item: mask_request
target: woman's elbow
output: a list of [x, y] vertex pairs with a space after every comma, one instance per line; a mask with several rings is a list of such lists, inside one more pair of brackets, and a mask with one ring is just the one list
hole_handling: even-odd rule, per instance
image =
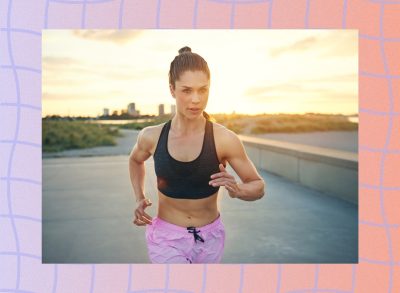
[[260, 187], [258, 191], [259, 197], [258, 199], [262, 199], [260, 198], [264, 197], [265, 193], [265, 181], [263, 180], [259, 180], [261, 181], [260, 183]]

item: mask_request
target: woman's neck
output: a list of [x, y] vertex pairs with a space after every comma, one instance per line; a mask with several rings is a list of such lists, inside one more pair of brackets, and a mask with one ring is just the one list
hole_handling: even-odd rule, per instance
[[204, 131], [204, 125], [205, 127], [206, 120], [204, 116], [200, 116], [197, 118], [193, 119], [189, 119], [182, 115], [176, 114], [172, 119], [171, 124], [171, 128], [176, 132], [183, 135], [188, 134]]

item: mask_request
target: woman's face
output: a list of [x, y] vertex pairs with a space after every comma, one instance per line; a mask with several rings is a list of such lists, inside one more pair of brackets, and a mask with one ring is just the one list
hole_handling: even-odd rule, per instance
[[186, 117], [190, 119], [195, 118], [202, 115], [203, 111], [206, 107], [208, 99], [210, 82], [206, 74], [202, 71], [185, 71], [179, 78], [175, 83], [175, 90], [170, 84], [170, 90], [172, 95], [176, 100], [177, 112]]

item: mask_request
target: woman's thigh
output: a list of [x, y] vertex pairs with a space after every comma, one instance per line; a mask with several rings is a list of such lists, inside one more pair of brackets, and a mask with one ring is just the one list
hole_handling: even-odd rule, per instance
[[219, 226], [214, 229], [203, 234], [204, 242], [197, 242], [194, 248], [194, 252], [192, 255], [192, 259], [193, 263], [220, 263], [223, 255], [224, 250], [225, 236], [225, 231], [224, 227], [221, 222]]
[[146, 228], [146, 238], [148, 253], [149, 258], [152, 263], [191, 263], [189, 255], [190, 250], [192, 243], [190, 235], [186, 235], [181, 233], [177, 233], [174, 231], [170, 231], [163, 229], [159, 227], [152, 227], [152, 225], [148, 225]]

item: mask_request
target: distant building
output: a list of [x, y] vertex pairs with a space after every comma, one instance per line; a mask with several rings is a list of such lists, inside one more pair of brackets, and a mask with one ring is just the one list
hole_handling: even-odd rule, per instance
[[128, 106], [128, 108], [127, 113], [131, 116], [132, 116], [136, 117], [140, 115], [140, 112], [136, 110], [135, 103], [130, 103]]
[[109, 109], [108, 108], [104, 108], [103, 111], [103, 116], [109, 116]]
[[171, 115], [175, 115], [176, 113], [176, 105], [172, 104], [171, 105]]
[[164, 108], [164, 104], [159, 104], [159, 108], [158, 112], [159, 116], [161, 116], [165, 114]]

